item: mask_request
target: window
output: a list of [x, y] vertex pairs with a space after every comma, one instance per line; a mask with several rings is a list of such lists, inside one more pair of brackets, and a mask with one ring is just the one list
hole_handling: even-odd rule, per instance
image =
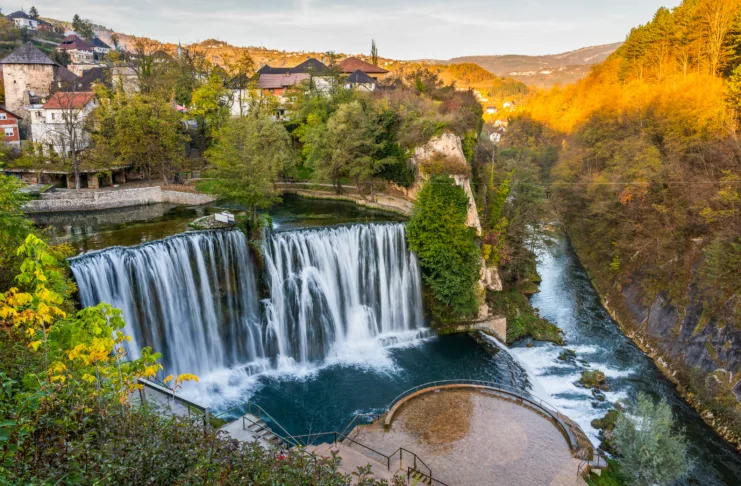
[[0, 113], [0, 120], [7, 120], [7, 114], [5, 113]]
[[12, 128], [5, 128], [5, 137], [10, 137], [14, 136], [14, 129]]
[[52, 112], [50, 115], [51, 116], [51, 120], [55, 120], [56, 118], [56, 114]]

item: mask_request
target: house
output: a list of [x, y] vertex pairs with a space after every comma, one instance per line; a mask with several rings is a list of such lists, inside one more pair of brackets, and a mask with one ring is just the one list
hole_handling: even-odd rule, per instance
[[139, 76], [137, 71], [133, 65], [120, 65], [111, 67], [111, 84], [122, 89], [126, 94], [131, 94], [139, 92]]
[[77, 77], [68, 70], [54, 62], [30, 42], [19, 47], [1, 61], [5, 90], [5, 106], [8, 110], [22, 118], [21, 129], [25, 129], [30, 123], [30, 114], [26, 108], [30, 105], [43, 103], [53, 91], [68, 88], [77, 81]]
[[500, 128], [506, 129], [508, 126], [508, 120], [506, 119], [495, 120], [494, 125], [495, 127]]
[[17, 11], [10, 14], [6, 17], [11, 20], [15, 23], [16, 27], [20, 29], [37, 30], [38, 28], [38, 20], [31, 17], [23, 11]]
[[64, 91], [55, 93], [42, 105], [35, 105], [29, 108], [31, 127], [31, 137], [34, 142], [42, 145], [45, 150], [51, 151], [61, 154], [69, 154], [73, 151], [81, 151], [89, 145], [89, 135], [84, 129], [85, 121], [96, 105], [94, 92], [68, 92]]
[[260, 75], [257, 84], [257, 88], [262, 91], [263, 94], [268, 94], [278, 96], [283, 96], [287, 88], [298, 85], [303, 82], [307, 82], [311, 79], [311, 75], [307, 73], [297, 73], [295, 74], [264, 74]]
[[109, 46], [97, 37], [93, 37], [88, 44], [93, 48], [94, 53], [103, 56], [107, 55], [110, 51], [111, 47]]
[[497, 113], [498, 111], [499, 110], [495, 107], [493, 106], [487, 106], [485, 110], [486, 112], [486, 114], [493, 115]]
[[344, 87], [347, 89], [355, 89], [361, 91], [367, 91], [369, 92], [374, 91], [377, 85], [377, 81], [369, 75], [360, 70], [355, 70], [344, 82]]
[[39, 19], [37, 19], [37, 30], [40, 31], [54, 32], [56, 27], [52, 24], [43, 20]]
[[7, 110], [4, 106], [0, 105], [0, 129], [2, 129], [3, 138], [2, 140], [4, 144], [11, 146], [15, 151], [20, 151], [20, 143], [19, 122], [22, 118]]
[[338, 66], [343, 74], [347, 75], [351, 75], [359, 70], [375, 80], [383, 79], [389, 72], [389, 71], [380, 67], [367, 62], [355, 57], [349, 57], [340, 62]]
[[64, 38], [62, 42], [56, 47], [56, 50], [61, 51], [66, 51], [70, 56], [72, 64], [94, 64], [94, 50], [89, 44], [76, 35], [71, 35]]

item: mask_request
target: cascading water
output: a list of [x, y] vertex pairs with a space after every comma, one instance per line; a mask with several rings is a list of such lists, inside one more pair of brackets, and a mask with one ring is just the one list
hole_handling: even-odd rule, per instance
[[379, 225], [358, 225], [278, 233], [269, 238], [265, 246], [265, 261], [270, 297], [266, 302], [266, 317], [268, 334], [271, 338], [269, 348], [271, 354], [291, 358], [302, 364], [330, 358], [352, 358], [385, 344], [414, 336], [414, 331], [423, 327], [423, 314], [420, 271], [415, 256], [406, 250], [404, 224], [383, 224]]
[[130, 351], [135, 355], [144, 345], [162, 353], [167, 373], [196, 373], [212, 388], [240, 388], [243, 377], [262, 371], [313, 367], [324, 361], [365, 359], [372, 364], [386, 345], [413, 340], [425, 333], [419, 268], [415, 256], [406, 250], [404, 224], [371, 224], [278, 233], [270, 236], [263, 247], [266, 281], [270, 294], [261, 304], [258, 299], [256, 272], [245, 235], [239, 231], [216, 231], [187, 233], [133, 248], [112, 248], [71, 259], [71, 266], [79, 287], [82, 304], [89, 307], [103, 301], [122, 309], [131, 340]]
[[265, 357], [254, 270], [245, 235], [238, 231], [190, 233], [131, 248], [116, 247], [88, 254], [71, 260], [71, 268], [78, 284], [82, 304], [90, 307], [103, 301], [121, 309], [126, 322], [126, 333], [132, 337], [130, 352], [136, 355], [142, 346], [149, 346], [163, 354], [163, 363], [168, 372], [203, 374], [240, 363], [246, 356]]

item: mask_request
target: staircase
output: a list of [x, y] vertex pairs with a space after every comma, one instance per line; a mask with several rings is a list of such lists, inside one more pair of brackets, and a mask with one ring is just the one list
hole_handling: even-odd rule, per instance
[[[355, 450], [344, 444], [338, 442], [335, 444], [322, 444], [315, 446], [307, 446], [305, 451], [320, 457], [331, 457], [333, 452], [336, 453], [340, 460], [339, 471], [350, 476], [353, 472], [357, 472], [357, 467], [364, 467], [369, 464], [372, 466], [372, 474], [374, 478], [381, 480], [392, 480], [396, 474], [387, 470], [387, 465]], [[406, 475], [406, 472], [397, 471], [398, 475]], [[357, 481], [356, 476], [353, 481]]]
[[281, 449], [286, 449], [291, 446], [284, 439], [272, 432], [267, 423], [260, 418], [250, 414], [246, 414], [243, 418], [244, 424], [247, 430], [251, 431], [257, 438]]

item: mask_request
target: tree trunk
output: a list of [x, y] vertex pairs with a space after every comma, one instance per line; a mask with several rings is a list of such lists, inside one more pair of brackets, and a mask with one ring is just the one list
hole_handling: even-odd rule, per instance
[[74, 169], [76, 190], [78, 190], [79, 192], [80, 186], [80, 178], [79, 163], [78, 158], [76, 153], [73, 148], [73, 167]]

